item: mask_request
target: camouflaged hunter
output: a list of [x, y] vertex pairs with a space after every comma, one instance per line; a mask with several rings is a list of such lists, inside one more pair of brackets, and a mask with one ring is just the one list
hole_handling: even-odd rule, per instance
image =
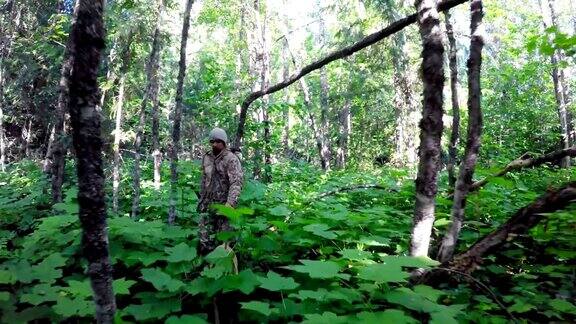
[[206, 153], [202, 160], [202, 178], [201, 183], [200, 198], [197, 209], [201, 213], [201, 217], [199, 225], [200, 253], [205, 254], [213, 250], [216, 246], [216, 240], [212, 237], [220, 231], [232, 230], [226, 217], [219, 215], [210, 209], [210, 204], [225, 204], [235, 208], [243, 185], [243, 171], [238, 157], [226, 147], [227, 139], [226, 133], [222, 129], [216, 128], [210, 134], [210, 141], [212, 144], [212, 150]]

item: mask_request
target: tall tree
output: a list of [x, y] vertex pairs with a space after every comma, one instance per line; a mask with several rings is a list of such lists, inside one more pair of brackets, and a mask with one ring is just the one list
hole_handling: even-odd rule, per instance
[[146, 69], [146, 74], [148, 82], [141, 105], [139, 115], [139, 120], [134, 147], [134, 166], [133, 183], [134, 191], [131, 216], [135, 218], [139, 215], [140, 195], [140, 167], [141, 147], [146, 119], [146, 111], [149, 99], [155, 104], [158, 99], [158, 76], [161, 39], [160, 29], [161, 25], [161, 17], [163, 12], [164, 4], [164, 0], [158, 0], [156, 24], [153, 36], [152, 47]]
[[417, 0], [415, 4], [418, 15], [418, 23], [423, 45], [421, 70], [424, 89], [423, 94], [423, 112], [420, 124], [420, 140], [418, 173], [416, 181], [416, 198], [410, 252], [412, 256], [427, 256], [429, 248], [431, 232], [435, 216], [435, 198], [437, 191], [437, 176], [439, 168], [441, 137], [443, 129], [442, 117], [443, 113], [443, 101], [444, 73], [443, 59], [444, 50], [438, 10], [436, 0]]
[[451, 22], [450, 10], [444, 12], [445, 16], [446, 32], [449, 43], [449, 58], [450, 80], [452, 111], [452, 123], [451, 132], [448, 150], [448, 157], [447, 168], [450, 188], [454, 188], [456, 182], [455, 169], [457, 150], [460, 134], [460, 111], [458, 93], [458, 66], [456, 40], [454, 34], [453, 26]]
[[189, 31], [191, 10], [194, 0], [187, 0], [184, 12], [183, 24], [180, 48], [180, 54], [175, 103], [175, 109], [173, 115], [172, 142], [170, 146], [170, 163], [171, 178], [170, 199], [168, 219], [168, 224], [174, 224], [176, 217], [177, 190], [178, 182], [178, 155], [180, 148], [180, 139], [181, 119], [183, 104], [183, 88], [186, 71], [186, 49]]
[[[554, 91], [558, 115], [560, 123], [563, 149], [570, 148], [570, 126], [569, 114], [567, 108], [567, 95], [565, 78], [563, 69], [558, 65], [562, 58], [562, 54], [560, 50], [556, 50], [551, 56], [552, 74], [552, 78], [554, 87]], [[551, 27], [558, 27], [556, 14], [554, 9], [553, 0], [541, 0], [540, 2], [544, 25], [546, 28]], [[570, 157], [565, 157], [561, 162], [561, 166], [566, 168], [570, 166]], [[545, 1], [549, 11], [550, 20], [545, 17], [546, 5], [541, 1]]]
[[126, 78], [130, 67], [131, 55], [131, 51], [130, 49], [133, 37], [132, 32], [129, 32], [124, 49], [121, 56], [121, 66], [119, 72], [119, 81], [118, 92], [115, 104], [114, 103], [115, 121], [114, 139], [113, 150], [113, 211], [117, 214], [119, 211], [119, 200], [120, 178], [120, 148], [122, 136], [123, 111], [125, 99], [125, 95]]
[[[394, 109], [396, 120], [396, 124], [394, 136], [395, 148], [392, 158], [392, 163], [398, 166], [414, 166], [417, 161], [417, 105], [413, 88], [415, 82], [411, 69], [408, 52], [406, 34], [402, 29], [391, 37], [395, 45], [390, 47], [394, 72], [393, 78], [395, 87], [394, 100]], [[398, 13], [402, 7], [401, 4], [395, 4], [390, 1], [386, 1], [385, 6], [385, 13], [389, 21], [396, 21], [399, 17]]]
[[72, 66], [69, 83], [70, 89], [69, 110], [71, 121], [73, 142], [77, 160], [79, 217], [83, 232], [82, 238], [83, 254], [88, 262], [88, 274], [90, 278], [96, 306], [96, 322], [101, 323], [113, 323], [116, 306], [112, 286], [112, 268], [109, 257], [104, 184], [104, 176], [102, 164], [102, 142], [100, 130], [100, 116], [96, 109], [98, 102], [98, 87], [97, 78], [101, 52], [105, 46], [105, 33], [103, 19], [104, 0], [80, 0], [76, 18], [71, 29], [69, 45], [69, 52], [72, 59]]
[[[319, 126], [319, 133], [322, 144], [322, 149], [321, 154], [323, 155], [321, 159], [326, 162], [325, 170], [330, 170], [331, 152], [331, 146], [329, 134], [329, 92], [330, 88], [328, 80], [328, 73], [326, 67], [322, 67], [320, 70], [320, 106], [321, 110]], [[316, 0], [316, 7], [318, 11], [319, 33], [319, 46], [326, 46], [327, 41], [326, 40], [327, 30], [325, 22], [322, 16], [322, 8], [319, 0]]]
[[455, 190], [451, 214], [451, 224], [443, 240], [439, 251], [439, 255], [438, 259], [442, 262], [446, 262], [452, 258], [463, 222], [467, 195], [470, 187], [472, 183], [474, 171], [480, 147], [480, 139], [482, 128], [481, 93], [480, 77], [482, 60], [482, 49], [484, 44], [482, 23], [483, 11], [483, 7], [482, 0], [472, 0], [470, 5], [471, 15], [471, 21], [470, 25], [471, 33], [470, 52], [467, 64], [468, 68], [468, 118], [467, 141], [464, 157], [461, 167]]

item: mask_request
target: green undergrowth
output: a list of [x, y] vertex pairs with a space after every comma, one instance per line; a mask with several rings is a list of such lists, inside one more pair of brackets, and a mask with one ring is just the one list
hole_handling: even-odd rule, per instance
[[[474, 273], [474, 278], [483, 284], [483, 288], [456, 275], [450, 281], [435, 287], [408, 282], [410, 272], [417, 268], [433, 268], [439, 264], [431, 259], [406, 257], [410, 233], [414, 186], [407, 171], [386, 168], [360, 172], [338, 171], [326, 175], [311, 167], [280, 165], [273, 170], [274, 182], [269, 185], [247, 180], [238, 209], [218, 207], [232, 222], [236, 231], [218, 234], [222, 240], [233, 239], [239, 272], [235, 274], [233, 255], [221, 247], [202, 259], [196, 252], [198, 215], [194, 212], [199, 173], [197, 164], [184, 162], [181, 167], [178, 226], [165, 225], [168, 189], [166, 184], [157, 192], [150, 181], [143, 182], [142, 213], [138, 220], [129, 219], [130, 179], [126, 176], [121, 199], [122, 212], [109, 217], [110, 250], [114, 267], [114, 287], [118, 307], [117, 322], [205, 323], [214, 298], [231, 301], [230, 311], [237, 311], [240, 321], [255, 322], [357, 323], [484, 323], [576, 321], [575, 291], [576, 253], [576, 207], [550, 215], [528, 235], [511, 239], [498, 253], [486, 257], [482, 268]], [[0, 310], [2, 323], [18, 323], [36, 320], [91, 322], [94, 311], [90, 285], [86, 275], [86, 262], [82, 257], [76, 198], [77, 189], [69, 183], [65, 187], [65, 202], [50, 207], [47, 180], [33, 163], [24, 163], [12, 166], [5, 175], [0, 173]], [[519, 208], [529, 203], [545, 191], [576, 177], [575, 170], [536, 169], [494, 179], [483, 189], [470, 197], [460, 244], [461, 251], [499, 226]], [[446, 179], [442, 178], [433, 238], [433, 251], [449, 223], [450, 200], [446, 199]], [[378, 184], [386, 189], [363, 189], [323, 194], [360, 184]], [[144, 179], [151, 178], [150, 166], [144, 166]], [[494, 170], [478, 170], [479, 177]]]

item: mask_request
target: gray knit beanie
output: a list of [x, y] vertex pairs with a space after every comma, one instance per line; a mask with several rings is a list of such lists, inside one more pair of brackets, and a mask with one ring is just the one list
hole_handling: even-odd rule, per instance
[[224, 142], [226, 145], [228, 142], [228, 138], [226, 133], [223, 129], [219, 128], [215, 128], [210, 132], [209, 136], [209, 140], [220, 140]]

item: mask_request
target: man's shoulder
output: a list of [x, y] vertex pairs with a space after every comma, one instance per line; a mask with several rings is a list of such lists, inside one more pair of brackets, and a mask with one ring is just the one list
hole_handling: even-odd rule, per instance
[[223, 152], [223, 161], [229, 162], [232, 161], [239, 161], [239, 159], [237, 155], [235, 153], [228, 149], [225, 149], [227, 150]]

